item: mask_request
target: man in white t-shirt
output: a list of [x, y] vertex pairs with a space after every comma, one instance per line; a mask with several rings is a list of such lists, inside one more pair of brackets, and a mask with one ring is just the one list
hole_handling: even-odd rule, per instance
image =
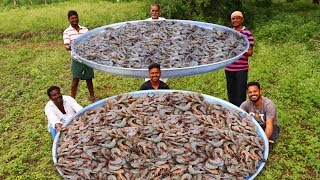
[[[151, 17], [145, 20], [149, 20], [153, 21], [151, 20], [157, 21], [166, 20], [165, 18], [161, 17], [159, 17], [161, 13], [160, 12], [160, 5], [158, 4], [152, 4], [150, 7], [150, 13]], [[165, 83], [167, 82], [168, 78], [161, 78], [160, 80], [164, 82]], [[145, 82], [146, 82], [151, 79], [148, 78], [145, 78]]]
[[72, 52], [71, 49], [71, 44], [79, 37], [88, 32], [88, 28], [79, 25], [79, 17], [77, 12], [73, 10], [69, 10], [67, 16], [68, 16], [68, 20], [70, 24], [68, 28], [63, 32], [63, 39], [66, 50], [71, 51], [71, 63], [72, 76], [73, 76], [71, 88], [71, 97], [76, 98], [77, 91], [79, 82], [81, 80], [86, 80], [88, 90], [90, 95], [89, 100], [93, 102], [95, 101], [95, 98], [93, 84], [94, 73], [93, 68], [90, 67], [85, 64], [80, 62], [75, 56]]
[[56, 86], [52, 86], [47, 89], [47, 94], [49, 97], [50, 101], [46, 104], [45, 109], [45, 113], [48, 119], [48, 130], [51, 134], [53, 140], [55, 137], [57, 132], [61, 129], [63, 124], [77, 112], [84, 108], [83, 107], [77, 103], [75, 99], [70, 96], [62, 95], [60, 92], [60, 88]]
[[150, 11], [151, 17], [145, 20], [164, 20], [166, 19], [162, 17], [158, 17], [160, 16], [160, 5], [158, 4], [153, 4], [149, 7], [151, 8]]

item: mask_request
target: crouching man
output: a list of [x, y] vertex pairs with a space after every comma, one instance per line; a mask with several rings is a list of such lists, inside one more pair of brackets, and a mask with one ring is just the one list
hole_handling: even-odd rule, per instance
[[275, 104], [269, 99], [266, 97], [262, 96], [262, 92], [260, 88], [260, 84], [257, 82], [249, 82], [246, 87], [249, 99], [243, 102], [240, 106], [240, 108], [249, 113], [249, 115], [253, 116], [265, 132], [266, 135], [269, 140], [269, 144], [270, 148], [272, 148], [277, 140], [279, 135], [280, 129], [277, 117], [276, 108]]
[[48, 129], [52, 136], [52, 139], [54, 139], [56, 134], [61, 128], [63, 124], [67, 120], [73, 116], [76, 112], [80, 111], [83, 107], [77, 103], [75, 99], [70, 96], [62, 95], [60, 92], [60, 88], [56, 86], [52, 86], [47, 89], [47, 94], [49, 97], [50, 101], [46, 104], [45, 109], [45, 113], [48, 119]]

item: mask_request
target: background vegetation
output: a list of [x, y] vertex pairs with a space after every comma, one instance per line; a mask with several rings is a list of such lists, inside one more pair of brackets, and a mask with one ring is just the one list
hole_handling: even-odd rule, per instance
[[[69, 53], [65, 51], [62, 42], [62, 32], [68, 25], [66, 14], [68, 10], [73, 9], [78, 10], [80, 17], [80, 23], [92, 29], [100, 26], [123, 21], [145, 19], [148, 15], [149, 4], [142, 2], [113, 3], [109, 1], [101, 1], [51, 1], [46, 4], [37, 3], [0, 6], [0, 57], [1, 61], [0, 84], [0, 179], [61, 179], [53, 165], [51, 152], [52, 142], [51, 137], [47, 130], [47, 122], [43, 109], [48, 100], [46, 93], [47, 87], [54, 84], [60, 86], [64, 94], [70, 94], [71, 79]], [[249, 80], [260, 81], [265, 95], [274, 101], [277, 106], [281, 132], [278, 144], [270, 153], [267, 164], [256, 179], [319, 179], [320, 160], [320, 144], [319, 140], [320, 128], [320, 94], [319, 90], [320, 74], [320, 50], [320, 22], [319, 5], [314, 5], [309, 1], [295, 1], [291, 3], [284, 1], [249, 1], [241, 2], [241, 9], [245, 11], [245, 18], [255, 37], [254, 56], [250, 59], [251, 67], [249, 74]], [[171, 78], [168, 82], [171, 88], [199, 92], [227, 100], [225, 79], [223, 69], [215, 72], [194, 76], [179, 78]], [[96, 71], [94, 85], [97, 96], [104, 98], [121, 93], [137, 90], [144, 80], [113, 75]], [[180, 7], [185, 11], [179, 1], [171, 1], [163, 7], [163, 16], [167, 18], [177, 17], [184, 19], [208, 21], [228, 25], [228, 16], [235, 7], [231, 7], [218, 16], [226, 18], [208, 19], [200, 12], [186, 16], [173, 16], [182, 13]], [[77, 101], [84, 106], [89, 105], [87, 90], [83, 81], [79, 87]], [[192, 2], [204, 3], [213, 1], [197, 0]], [[206, 10], [220, 9], [220, 5]]]

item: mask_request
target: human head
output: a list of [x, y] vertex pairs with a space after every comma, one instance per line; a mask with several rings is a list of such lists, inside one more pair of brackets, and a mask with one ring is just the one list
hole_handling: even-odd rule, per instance
[[152, 4], [150, 7], [150, 12], [152, 20], [153, 19], [159, 19], [160, 13], [160, 5], [158, 4]]
[[247, 91], [250, 86], [254, 86], [254, 85], [258, 87], [259, 91], [261, 88], [259, 82], [248, 82], [246, 86]]
[[244, 21], [244, 17], [241, 11], [234, 11], [231, 15], [231, 21], [232, 25], [236, 28], [238, 27], [242, 27], [243, 21]]
[[76, 11], [72, 10], [70, 10], [67, 15], [68, 17], [68, 19], [71, 25], [78, 25], [79, 21], [78, 13]]
[[248, 82], [246, 86], [249, 99], [253, 102], [257, 102], [261, 97], [262, 92], [261, 94], [260, 84], [257, 82]]
[[149, 65], [148, 70], [149, 68], [149, 73], [150, 81], [157, 82], [160, 80], [161, 74], [160, 64], [156, 63], [152, 63], [154, 64]]
[[60, 88], [56, 86], [50, 86], [47, 90], [47, 94], [49, 97], [49, 99], [56, 103], [57, 102], [62, 102], [62, 94], [60, 92]]

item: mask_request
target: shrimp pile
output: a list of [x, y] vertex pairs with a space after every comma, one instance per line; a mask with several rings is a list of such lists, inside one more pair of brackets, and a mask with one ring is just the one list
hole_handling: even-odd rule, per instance
[[203, 96], [197, 93], [185, 92], [159, 93], [161, 92], [141, 95], [122, 94], [114, 98], [109, 98], [103, 106], [87, 111], [82, 115], [74, 118], [69, 125], [62, 128], [57, 146], [57, 161], [55, 165], [63, 175], [64, 179], [195, 179], [216, 179], [220, 178], [243, 179], [256, 172], [260, 161], [265, 161], [263, 157], [264, 146], [263, 141], [257, 134], [254, 125], [248, 121], [248, 117], [242, 119], [240, 113], [209, 102], [204, 101]]
[[75, 48], [76, 53], [83, 58], [102, 65], [127, 68], [146, 68], [153, 63], [158, 63], [162, 65], [162, 68], [180, 68], [210, 64], [230, 59], [242, 53], [245, 49], [246, 43], [242, 35], [239, 33], [228, 30], [209, 29], [195, 25], [181, 23], [181, 22], [167, 20], [165, 21], [143, 21], [136, 23], [127, 23], [126, 25], [115, 28], [109, 27], [104, 31], [93, 34], [79, 43]]

